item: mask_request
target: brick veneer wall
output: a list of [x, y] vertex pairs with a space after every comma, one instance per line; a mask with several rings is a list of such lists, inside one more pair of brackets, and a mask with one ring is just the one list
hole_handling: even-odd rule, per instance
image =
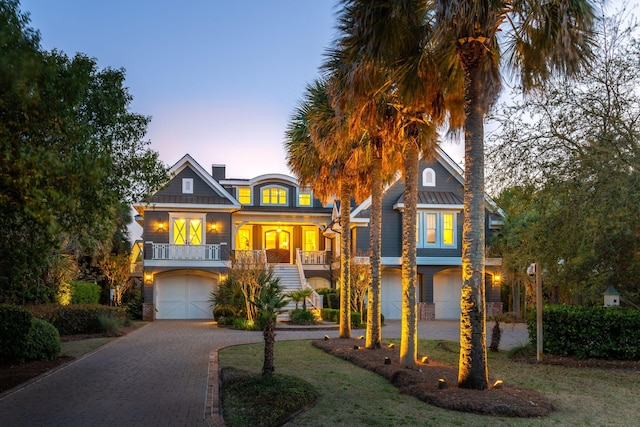
[[155, 319], [155, 305], [152, 303], [143, 303], [143, 321], [154, 321]]

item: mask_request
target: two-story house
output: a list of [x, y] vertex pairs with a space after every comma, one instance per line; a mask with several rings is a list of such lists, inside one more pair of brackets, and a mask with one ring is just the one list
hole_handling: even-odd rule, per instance
[[[209, 295], [228, 274], [232, 259], [241, 263], [261, 262], [271, 265], [286, 289], [335, 287], [338, 275], [339, 231], [333, 226], [339, 214], [338, 206], [324, 205], [307, 189], [301, 188], [294, 178], [279, 174], [262, 175], [251, 179], [227, 179], [224, 166], [213, 165], [210, 174], [190, 156], [186, 155], [170, 169], [171, 180], [142, 204], [135, 206], [143, 232], [142, 259], [144, 310], [144, 319], [208, 319], [212, 317]], [[418, 256], [420, 319], [455, 319], [460, 314], [462, 203], [462, 171], [440, 150], [436, 159], [421, 163], [418, 226]], [[387, 319], [400, 319], [401, 283], [401, 241], [404, 184], [401, 179], [386, 187], [383, 199], [383, 240], [382, 311]], [[369, 244], [368, 222], [371, 200], [367, 200], [352, 210], [353, 254], [366, 256]], [[487, 259], [487, 300], [491, 312], [501, 309], [499, 285], [496, 281], [500, 260]], [[502, 224], [499, 209], [487, 198], [487, 232]], [[321, 304], [316, 296], [310, 305]]]

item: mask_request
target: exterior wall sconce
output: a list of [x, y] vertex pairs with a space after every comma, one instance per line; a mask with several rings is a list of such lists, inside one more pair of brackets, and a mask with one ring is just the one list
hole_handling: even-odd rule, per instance
[[212, 224], [211, 222], [210, 229], [212, 232], [216, 232], [218, 228], [218, 226], [216, 222], [213, 222]]
[[151, 285], [153, 282], [153, 275], [150, 273], [145, 273], [144, 276], [144, 281], [146, 285]]
[[495, 283], [499, 283], [501, 281], [501, 277], [499, 273], [498, 275], [497, 273], [493, 275], [493, 282]]
[[164, 231], [164, 223], [162, 222], [158, 222], [157, 230], [161, 232]]

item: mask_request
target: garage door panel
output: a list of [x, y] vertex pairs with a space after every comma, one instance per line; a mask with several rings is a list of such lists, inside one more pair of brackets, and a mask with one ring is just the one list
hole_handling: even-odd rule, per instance
[[462, 284], [461, 271], [456, 270], [439, 273], [434, 276], [433, 282], [434, 290], [435, 319], [439, 319], [458, 320], [461, 312], [460, 303], [460, 299]]
[[394, 270], [388, 270], [383, 273], [381, 291], [381, 311], [385, 318], [385, 319], [394, 320], [401, 319], [402, 307], [402, 283], [401, 272]]
[[214, 288], [215, 284], [214, 280], [203, 276], [193, 275], [185, 275], [181, 276], [171, 276], [158, 278], [156, 284], [156, 319], [212, 319], [212, 313], [208, 300]]

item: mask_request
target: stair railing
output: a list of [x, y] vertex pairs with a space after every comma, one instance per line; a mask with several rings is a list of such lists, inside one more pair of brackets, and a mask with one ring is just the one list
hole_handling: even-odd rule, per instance
[[296, 263], [300, 279], [301, 287], [303, 289], [312, 289], [312, 295], [307, 298], [307, 303], [311, 305], [314, 308], [320, 310], [323, 308], [323, 296], [317, 293], [313, 287], [307, 282], [302, 265], [301, 258], [301, 251], [298, 247], [296, 250]]

